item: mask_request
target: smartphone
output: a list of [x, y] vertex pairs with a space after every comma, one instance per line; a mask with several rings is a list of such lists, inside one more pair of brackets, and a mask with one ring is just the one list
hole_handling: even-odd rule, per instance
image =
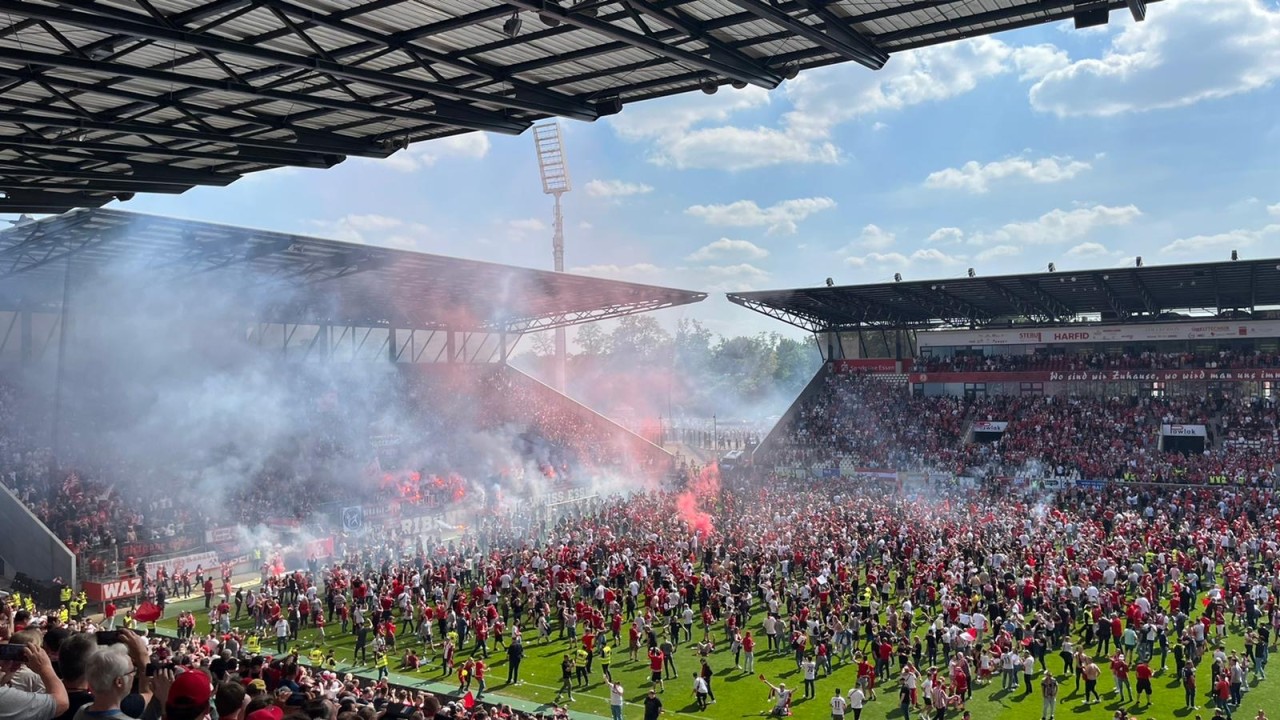
[[11, 643], [9, 644], [0, 644], [0, 662], [24, 661], [26, 658], [26, 646], [22, 644]]
[[158, 671], [169, 670], [175, 669], [176, 665], [174, 662], [162, 663], [150, 662], [146, 667], [146, 673], [147, 677], [154, 677]]
[[111, 645], [119, 643], [121, 635], [119, 630], [110, 630], [108, 631], [99, 631], [95, 633], [97, 644], [101, 646]]

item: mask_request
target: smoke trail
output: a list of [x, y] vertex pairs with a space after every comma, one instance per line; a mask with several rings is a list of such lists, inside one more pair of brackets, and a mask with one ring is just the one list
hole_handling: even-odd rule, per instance
[[714, 463], [704, 467], [701, 471], [676, 498], [677, 515], [686, 523], [692, 532], [705, 539], [715, 531], [713, 516], [704, 509], [718, 498], [721, 490], [721, 478], [718, 466]]

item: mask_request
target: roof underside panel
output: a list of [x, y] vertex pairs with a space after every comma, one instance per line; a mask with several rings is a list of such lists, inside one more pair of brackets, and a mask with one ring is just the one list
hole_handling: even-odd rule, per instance
[[809, 330], [869, 327], [923, 328], [951, 326], [970, 327], [1012, 322], [1058, 324], [1086, 314], [1114, 322], [1163, 320], [1183, 316], [1229, 316], [1258, 309], [1280, 307], [1280, 258], [1180, 265], [1118, 268], [1005, 276], [955, 278], [849, 286], [808, 288], [737, 293], [728, 296], [732, 302]]
[[127, 294], [144, 285], [215, 283], [220, 292], [235, 293], [259, 319], [283, 322], [522, 333], [699, 302], [706, 294], [248, 229], [103, 209], [86, 209], [21, 223], [0, 233], [0, 307], [57, 309], [61, 305], [63, 283], [68, 274], [82, 282], [113, 282]]
[[[0, 212], [56, 213], [75, 207], [97, 207], [136, 192], [180, 192], [196, 185], [226, 185], [244, 174], [282, 166], [329, 167], [349, 156], [384, 158], [406, 144], [475, 130], [518, 134], [540, 119], [557, 116], [590, 121], [632, 102], [730, 83], [774, 87], [796, 71], [851, 60], [872, 69], [882, 66], [891, 52], [1072, 16], [1077, 3], [1055, 0], [430, 0], [0, 0]], [[1125, 0], [1090, 0], [1089, 6], [1127, 7]]]

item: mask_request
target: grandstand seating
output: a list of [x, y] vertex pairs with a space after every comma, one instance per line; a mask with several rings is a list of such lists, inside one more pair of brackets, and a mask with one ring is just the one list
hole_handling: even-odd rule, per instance
[[[803, 396], [756, 453], [756, 464], [786, 472], [850, 472], [853, 468], [988, 473], [1019, 475], [1200, 483], [1223, 475], [1237, 482], [1270, 481], [1280, 460], [1275, 401], [1262, 399], [1232, 400], [1203, 394], [1181, 397], [1078, 397], [1074, 396], [910, 397], [909, 388], [893, 376], [866, 373], [827, 374], [824, 392]], [[1221, 367], [1272, 367], [1278, 357], [1261, 353], [1145, 354], [1134, 356], [1102, 357], [1030, 356], [963, 357], [915, 362], [917, 372], [967, 372], [1066, 369]], [[1196, 424], [1208, 427], [1206, 451], [1200, 455], [1160, 451], [1161, 424]], [[998, 443], [974, 442], [967, 428], [978, 419], [1009, 423]]]
[[228, 488], [216, 505], [188, 467], [140, 467], [137, 460], [96, 454], [90, 462], [79, 456], [55, 461], [46, 443], [38, 442], [18, 420], [17, 385], [0, 382], [0, 472], [4, 482], [71, 550], [86, 553], [142, 541], [146, 543], [185, 534], [202, 535], [206, 526], [309, 518], [321, 505], [350, 499], [437, 502], [462, 497], [470, 481], [487, 484], [496, 476], [508, 473], [538, 472], [540, 484], [563, 486], [599, 473], [624, 472], [630, 477], [671, 472], [671, 457], [665, 451], [524, 374], [505, 366], [477, 365], [437, 366], [405, 365], [374, 401], [403, 426], [390, 429], [399, 435], [396, 457], [386, 454], [375, 464], [373, 446], [341, 447], [339, 426], [347, 420], [343, 403], [369, 391], [365, 385], [333, 382], [322, 388], [297, 386], [298, 402], [308, 409], [306, 436], [288, 444], [252, 470], [252, 480]]

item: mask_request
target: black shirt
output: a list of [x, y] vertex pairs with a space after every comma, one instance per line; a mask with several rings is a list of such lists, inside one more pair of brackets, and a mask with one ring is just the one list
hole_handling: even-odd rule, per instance
[[655, 696], [646, 696], [644, 703], [645, 708], [644, 715], [644, 720], [657, 720], [663, 708], [662, 700]]

